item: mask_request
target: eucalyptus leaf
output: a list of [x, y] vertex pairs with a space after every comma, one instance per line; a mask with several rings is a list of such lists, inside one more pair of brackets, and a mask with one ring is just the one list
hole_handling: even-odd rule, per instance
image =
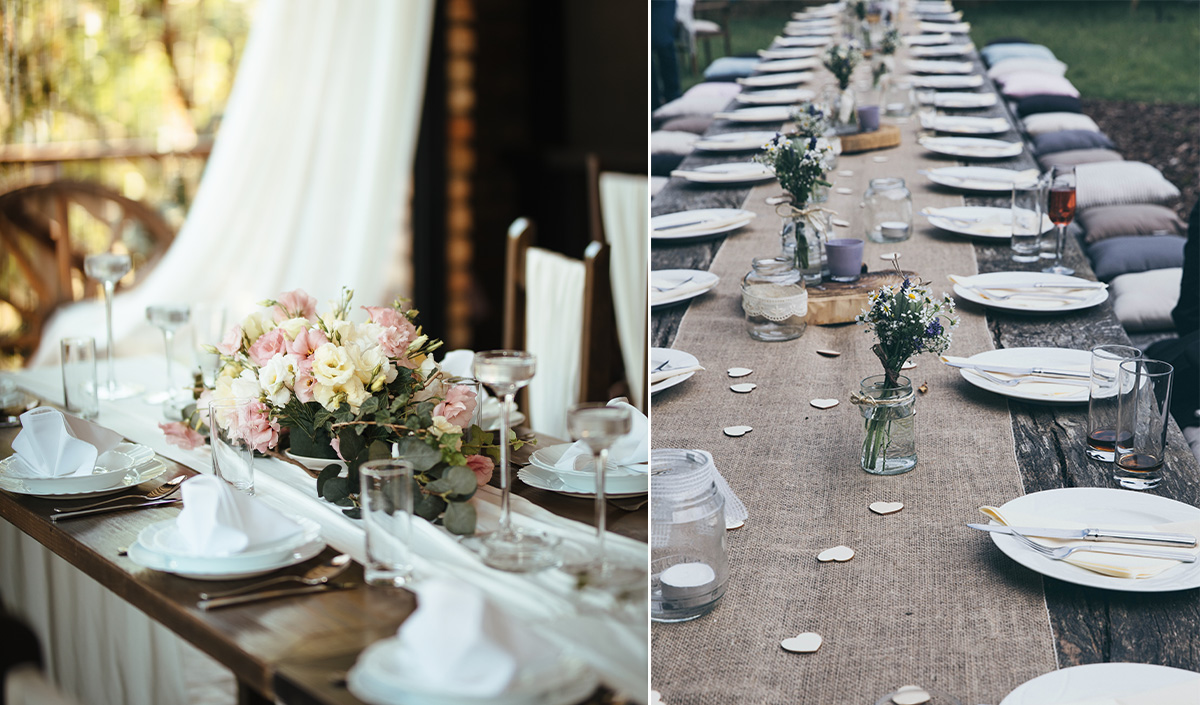
[[419, 473], [428, 471], [436, 465], [441, 459], [441, 454], [438, 449], [430, 446], [418, 438], [406, 437], [399, 442], [399, 457], [411, 463], [415, 472]]
[[419, 516], [429, 521], [436, 519], [447, 508], [447, 503], [438, 496], [429, 494], [422, 494], [414, 501], [414, 513]]
[[452, 502], [447, 506], [443, 519], [443, 524], [448, 531], [457, 535], [471, 535], [475, 533], [477, 517], [475, 507], [468, 502]]
[[453, 466], [448, 468], [439, 482], [444, 482], [448, 483], [450, 495], [470, 497], [477, 488], [477, 477], [475, 473], [467, 467], [461, 466]]
[[317, 491], [319, 495], [324, 496], [324, 492], [323, 488], [328, 480], [338, 477], [341, 470], [340, 466], [331, 463], [321, 470], [316, 479]]
[[327, 480], [324, 484], [322, 490], [322, 496], [328, 501], [336, 503], [337, 501], [346, 497], [352, 492], [347, 478], [335, 477]]
[[343, 510], [343, 514], [349, 518], [356, 519], [362, 519], [362, 511], [360, 507], [353, 507], [344, 509]]

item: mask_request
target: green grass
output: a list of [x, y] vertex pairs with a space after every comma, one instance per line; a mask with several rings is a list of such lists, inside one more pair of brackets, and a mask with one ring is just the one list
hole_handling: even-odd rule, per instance
[[[1047, 46], [1069, 66], [1067, 75], [1085, 98], [1150, 102], [1200, 104], [1200, 3], [1195, 1], [1141, 0], [1135, 9], [1129, 0], [958, 0], [955, 5], [972, 25], [971, 39], [980, 47], [993, 38], [1016, 35]], [[733, 55], [751, 55], [770, 44], [793, 12], [807, 3], [784, 0], [742, 0], [736, 3], [731, 21]], [[701, 81], [705, 60], [704, 41], [697, 45], [699, 72], [692, 74], [689, 60], [681, 63], [681, 83], [684, 90]], [[713, 59], [724, 54], [722, 40], [709, 40]]]

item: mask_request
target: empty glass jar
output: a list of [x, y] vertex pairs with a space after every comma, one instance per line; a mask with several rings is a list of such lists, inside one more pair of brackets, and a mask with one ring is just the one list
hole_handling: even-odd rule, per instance
[[746, 317], [748, 333], [753, 339], [766, 342], [778, 342], [796, 339], [804, 333], [807, 325], [806, 321], [808, 296], [804, 281], [789, 258], [756, 258], [752, 263], [752, 270], [744, 277], [742, 285], [742, 304]]
[[884, 177], [871, 180], [863, 201], [866, 218], [866, 235], [870, 241], [878, 243], [888, 243], [908, 240], [911, 236], [913, 225], [913, 204], [912, 197], [902, 178], [894, 177]]
[[884, 85], [882, 101], [882, 108], [884, 116], [891, 118], [906, 118], [912, 115], [916, 99], [911, 82], [903, 80], [894, 79], [890, 76], [884, 78]]

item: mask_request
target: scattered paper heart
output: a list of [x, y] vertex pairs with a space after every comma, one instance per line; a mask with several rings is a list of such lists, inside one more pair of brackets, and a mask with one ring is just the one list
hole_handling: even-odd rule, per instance
[[853, 193], [853, 189], [846, 187], [840, 187], [836, 189], [837, 193], [845, 195], [849, 195]]
[[735, 392], [744, 394], [753, 391], [757, 385], [753, 383], [742, 383], [738, 384], [730, 385], [730, 389]]
[[907, 370], [915, 368], [918, 364], [910, 359], [902, 364], [901, 369], [903, 370]]
[[727, 436], [734, 437], [741, 437], [752, 430], [751, 426], [740, 425], [738, 426], [733, 426], [724, 428], [723, 431]]
[[833, 561], [840, 562], [844, 562], [848, 561], [854, 557], [855, 552], [852, 548], [845, 546], [837, 546], [825, 550], [818, 554], [817, 559], [821, 562], [829, 562]]
[[855, 173], [851, 170], [842, 170], [838, 172], [839, 177], [840, 176], [851, 176]]
[[796, 653], [811, 653], [817, 651], [820, 647], [823, 641], [823, 637], [815, 632], [807, 632], [782, 641], [780, 646], [785, 650]]
[[821, 409], [828, 409], [834, 407], [839, 403], [837, 399], [833, 398], [829, 398], [825, 399], [814, 399], [809, 402], [813, 407]]
[[895, 252], [888, 252], [880, 255], [880, 259], [887, 261], [898, 259], [902, 256], [901, 253]]
[[656, 690], [650, 690], [650, 700], [649, 705], [664, 705], [664, 701], [662, 699], [661, 693]]
[[888, 158], [883, 156], [876, 156], [872, 158], [875, 163], [884, 163], [888, 161]]
[[826, 357], [837, 357], [842, 354], [838, 351], [826, 349], [817, 349], [816, 352], [819, 355]]
[[932, 696], [925, 690], [917, 686], [910, 685], [900, 688], [891, 696], [892, 702], [896, 705], [920, 705], [929, 701]]
[[881, 515], [888, 515], [899, 511], [903, 509], [905, 505], [901, 502], [888, 502], [878, 501], [870, 504], [869, 508], [871, 511]]
[[745, 524], [744, 520], [732, 520], [726, 519], [726, 530], [734, 530], [742, 528]]
[[846, 220], [838, 218], [832, 218], [831, 221], [833, 225], [841, 227], [850, 227], [850, 222]]
[[748, 375], [752, 373], [751, 369], [739, 367], [731, 368], [727, 371], [729, 377], [736, 378], [743, 377]]

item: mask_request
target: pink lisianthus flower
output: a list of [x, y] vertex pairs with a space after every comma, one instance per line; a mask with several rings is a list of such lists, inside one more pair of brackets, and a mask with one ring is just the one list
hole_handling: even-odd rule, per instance
[[226, 333], [221, 343], [215, 346], [222, 355], [232, 356], [240, 350], [243, 336], [243, 332], [240, 325], [234, 324]]
[[240, 409], [235, 420], [236, 428], [235, 432], [236, 436], [246, 441], [255, 451], [264, 452], [277, 445], [280, 434], [280, 427], [277, 421], [271, 419], [268, 408], [263, 401], [255, 401]]
[[433, 412], [433, 416], [443, 416], [448, 422], [465, 429], [469, 429], [477, 403], [477, 396], [476, 391], [464, 385], [453, 385], [447, 389], [444, 401], [437, 404]]
[[312, 357], [302, 358], [297, 362], [293, 392], [298, 400], [303, 403], [315, 401], [314, 388], [316, 381], [312, 373], [313, 364]]
[[287, 344], [287, 351], [301, 357], [310, 358], [317, 348], [329, 341], [325, 333], [318, 329], [314, 328], [306, 328], [299, 333], [294, 340]]
[[159, 423], [158, 425], [165, 435], [165, 440], [170, 444], [186, 450], [191, 450], [204, 445], [205, 438], [194, 429], [182, 422]]
[[467, 465], [477, 476], [477, 486], [482, 487], [488, 483], [493, 475], [494, 467], [494, 463], [490, 457], [483, 455], [470, 455], [466, 457]]
[[300, 288], [292, 291], [281, 294], [276, 300], [273, 312], [273, 317], [276, 323], [292, 318], [297, 318], [301, 317], [311, 319], [315, 318], [317, 301]]
[[263, 334], [251, 345], [247, 353], [254, 364], [260, 367], [264, 366], [277, 354], [284, 354], [289, 353], [285, 331], [281, 328], [277, 328]]
[[396, 358], [400, 360], [402, 365], [412, 368], [416, 366], [407, 360], [406, 352], [409, 345], [418, 337], [416, 327], [403, 314], [391, 307], [363, 307], [368, 313], [370, 321], [381, 326], [381, 331], [378, 337], [378, 342], [385, 355], [391, 358]]
[[341, 455], [340, 450], [340, 437], [335, 437], [330, 440], [330, 446], [334, 451], [338, 458], [344, 462], [347, 460]]

